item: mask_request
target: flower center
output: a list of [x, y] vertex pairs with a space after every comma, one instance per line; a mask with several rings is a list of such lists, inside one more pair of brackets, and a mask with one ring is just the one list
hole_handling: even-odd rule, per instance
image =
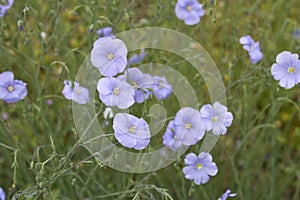
[[289, 73], [294, 73], [295, 72], [295, 68], [293, 67], [289, 67], [288, 70]]
[[137, 86], [138, 86], [136, 82], [134, 81], [133, 83], [132, 81], [133, 87], [137, 88]]
[[129, 131], [131, 134], [135, 133], [136, 129], [136, 126], [131, 126], [133, 127], [130, 127]]
[[174, 138], [175, 141], [177, 138], [175, 134], [173, 138]]
[[163, 87], [163, 83], [159, 83], [158, 86], [161, 90]]
[[251, 51], [253, 51], [257, 48], [256, 47], [255, 45], [251, 45], [250, 48]]
[[114, 95], [118, 95], [119, 93], [119, 89], [118, 88], [114, 88], [113, 93]]
[[186, 9], [188, 11], [192, 10], [192, 7], [191, 6], [187, 6]]
[[9, 92], [13, 92], [14, 91], [14, 87], [11, 85], [7, 88]]
[[114, 59], [114, 54], [113, 53], [109, 53], [107, 56], [108, 59], [110, 60]]
[[217, 116], [216, 116], [212, 118], [212, 121], [213, 123], [217, 122], [218, 118]]
[[80, 92], [81, 94], [80, 89], [76, 88], [75, 91], [76, 94], [80, 94]]
[[190, 129], [192, 127], [191, 123], [186, 123], [185, 126], [185, 128]]
[[197, 163], [196, 167], [198, 168], [196, 169], [201, 169], [202, 168], [202, 164], [201, 163]]

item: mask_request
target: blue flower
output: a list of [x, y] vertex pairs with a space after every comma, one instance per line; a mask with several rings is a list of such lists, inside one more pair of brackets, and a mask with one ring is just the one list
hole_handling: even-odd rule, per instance
[[205, 15], [205, 11], [202, 7], [202, 3], [201, 5], [197, 0], [178, 0], [175, 7], [175, 11], [176, 15], [179, 20], [184, 20], [184, 23], [187, 25], [194, 25], [200, 22], [200, 18]]
[[27, 94], [27, 90], [26, 86], [27, 84], [19, 80], [14, 80], [14, 74], [11, 72], [4, 72], [0, 74], [0, 99], [6, 102], [7, 103], [14, 103], [25, 98]]
[[126, 66], [127, 62], [127, 48], [124, 42], [118, 39], [117, 39], [110, 37], [103, 37], [99, 39], [94, 43], [94, 46], [91, 52], [91, 62], [100, 72], [103, 76], [110, 76], [108, 77], [114, 76], [119, 73], [123, 72]]
[[115, 138], [124, 146], [129, 148], [133, 148], [137, 150], [141, 150], [145, 148], [150, 142], [150, 136], [151, 138], [149, 127], [146, 121], [142, 118], [138, 118], [132, 115], [124, 113], [119, 113], [115, 115], [113, 122], [113, 126]]
[[112, 28], [110, 27], [105, 27], [97, 30], [98, 38], [103, 37], [112, 37], [114, 36], [112, 32]]
[[255, 64], [260, 61], [263, 57], [263, 55], [261, 51], [260, 50], [260, 46], [259, 42], [255, 42], [251, 37], [252, 36], [247, 35], [240, 38], [240, 44], [242, 44], [244, 49], [249, 52], [250, 60], [253, 64]]
[[231, 190], [227, 189], [223, 195], [219, 198], [217, 199], [220, 200], [225, 200], [229, 197], [233, 197], [237, 195], [236, 193], [231, 193]]
[[198, 185], [207, 183], [209, 179], [209, 175], [211, 176], [215, 176], [219, 170], [214, 162], [212, 162], [212, 156], [208, 153], [202, 152], [197, 156], [193, 153], [189, 153], [185, 158], [185, 165], [187, 165], [187, 166], [183, 168], [183, 173], [185, 174], [185, 178], [189, 180], [194, 180], [194, 184]]
[[177, 139], [176, 134], [177, 131], [175, 130], [174, 121], [173, 119], [172, 121], [170, 121], [165, 132], [163, 136], [163, 144], [169, 148], [173, 151], [177, 151], [182, 145], [182, 142]]
[[212, 130], [213, 134], [218, 135], [222, 135], [226, 133], [227, 132], [227, 128], [231, 125], [233, 120], [233, 116], [231, 112], [228, 112], [228, 111], [227, 107], [223, 105], [218, 102], [214, 102], [213, 106], [209, 104], [204, 105], [200, 110], [201, 120], [205, 126], [205, 130], [209, 131]]
[[6, 196], [4, 191], [0, 186], [0, 200], [5, 200]]
[[293, 37], [294, 39], [298, 39], [300, 36], [300, 28], [296, 28], [298, 29], [295, 29], [293, 33]]
[[153, 76], [153, 85], [152, 87], [155, 97], [160, 100], [160, 99], [164, 99], [168, 98], [168, 97], [172, 92], [172, 86], [169, 84], [164, 76]]
[[144, 58], [146, 54], [144, 51], [144, 49], [141, 49], [141, 50], [140, 54], [133, 54], [128, 61], [127, 65], [137, 64], [141, 62]]
[[279, 80], [279, 85], [284, 88], [289, 89], [295, 86], [295, 84], [299, 83], [300, 81], [300, 61], [298, 58], [298, 54], [291, 54], [291, 52], [286, 51], [282, 51], [284, 52], [279, 53], [276, 58], [276, 63], [272, 65], [271, 70], [272, 75], [275, 80]]
[[67, 80], [64, 80], [64, 87], [62, 93], [66, 99], [71, 100], [79, 104], [87, 104], [90, 100], [89, 95], [89, 91], [87, 88], [80, 86], [80, 84], [76, 82], [74, 82], [74, 86], [72, 90], [72, 82]]
[[176, 115], [174, 119], [174, 128], [176, 131], [176, 138], [180, 141], [185, 145], [190, 146], [188, 145], [193, 145], [197, 142], [203, 138], [205, 131], [203, 125], [202, 127], [200, 112], [192, 108], [188, 107], [184, 107], [179, 110]]
[[100, 100], [107, 106], [116, 106], [121, 109], [125, 109], [130, 107], [130, 106], [134, 104], [134, 96], [135, 92], [133, 87], [127, 83], [127, 82], [120, 78], [106, 77], [108, 78], [102, 78], [98, 81], [97, 88], [99, 95]]
[[151, 88], [153, 84], [153, 80], [151, 76], [149, 74], [145, 74], [140, 70], [137, 68], [129, 68], [129, 69], [125, 71], [125, 75], [127, 79], [128, 78], [129, 83], [131, 83], [135, 89], [134, 99], [136, 103], [140, 103], [144, 102], [144, 100], [148, 99], [150, 93], [149, 89]]
[[15, 0], [8, 0], [8, 3], [5, 5], [0, 5], [0, 18], [2, 18], [11, 7], [13, 5], [14, 1]]
[[9, 116], [9, 114], [5, 112], [1, 114], [1, 116], [4, 121], [8, 120]]

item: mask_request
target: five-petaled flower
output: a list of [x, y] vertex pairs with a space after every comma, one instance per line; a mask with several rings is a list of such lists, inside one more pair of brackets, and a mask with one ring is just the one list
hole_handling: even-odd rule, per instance
[[89, 94], [89, 90], [87, 88], [80, 86], [81, 85], [77, 82], [74, 82], [74, 86], [72, 89], [72, 82], [68, 80], [64, 80], [64, 89], [63, 87], [62, 93], [66, 99], [71, 100], [79, 104], [87, 104], [90, 100]]
[[129, 148], [133, 148], [137, 150], [141, 150], [145, 148], [150, 142], [150, 132], [149, 127], [146, 121], [142, 118], [138, 118], [130, 114], [124, 113], [119, 113], [115, 115], [113, 122], [113, 126], [115, 138], [124, 146]]
[[272, 65], [271, 70], [272, 75], [275, 80], [279, 80], [279, 85], [284, 88], [289, 89], [295, 86], [295, 84], [299, 83], [300, 81], [300, 61], [298, 58], [298, 54], [291, 54], [291, 52], [286, 51], [282, 51], [284, 52], [279, 53], [276, 58], [276, 63]]
[[129, 69], [125, 71], [125, 76], [124, 78], [128, 79], [129, 83], [133, 86], [135, 90], [134, 99], [136, 103], [140, 103], [144, 102], [144, 100], [148, 99], [150, 92], [150, 90], [148, 90], [152, 87], [153, 83], [153, 80], [150, 74], [145, 74], [140, 70], [137, 68], [129, 68]]
[[255, 64], [260, 61], [263, 57], [263, 55], [261, 51], [260, 50], [260, 46], [259, 42], [255, 42], [250, 35], [248, 35], [240, 38], [240, 44], [242, 44], [244, 49], [249, 52], [250, 60], [253, 64]]
[[194, 153], [190, 153], [186, 156], [184, 161], [186, 166], [183, 168], [183, 172], [185, 176], [185, 178], [189, 180], [194, 180], [195, 185], [205, 184], [209, 179], [209, 175], [211, 176], [215, 176], [219, 170], [214, 162], [212, 162], [212, 157], [209, 153], [201, 152], [198, 156]]
[[197, 142], [203, 138], [205, 131], [204, 127], [202, 126], [201, 117], [199, 111], [190, 107], [184, 107], [179, 110], [176, 115], [174, 119], [174, 128], [176, 131], [176, 138], [180, 141], [185, 145], [190, 146], [188, 145], [193, 145]]
[[14, 103], [25, 98], [27, 94], [27, 90], [26, 86], [27, 84], [19, 80], [14, 80], [14, 74], [11, 72], [10, 72], [7, 71], [0, 74], [0, 99], [6, 102], [7, 103]]
[[202, 3], [201, 5], [197, 0], [178, 0], [175, 7], [175, 13], [178, 19], [180, 20], [184, 20], [184, 23], [187, 25], [194, 25], [200, 22], [200, 18], [205, 15], [205, 11], [202, 7]]
[[225, 200], [229, 197], [234, 197], [238, 194], [234, 193], [231, 193], [231, 190], [229, 189], [227, 189], [223, 195], [219, 198], [217, 199], [220, 200]]
[[153, 76], [153, 87], [152, 85], [153, 92], [156, 98], [159, 99], [159, 100], [168, 98], [168, 97], [172, 92], [172, 87], [167, 81], [165, 77], [166, 76]]
[[106, 77], [107, 78], [102, 78], [98, 81], [97, 88], [99, 95], [100, 100], [107, 106], [116, 106], [121, 109], [125, 109], [130, 107], [130, 106], [134, 104], [134, 96], [135, 92], [133, 87], [127, 83], [127, 82], [120, 78]]
[[112, 32], [112, 28], [110, 27], [105, 27], [97, 30], [98, 38], [103, 37], [112, 37], [114, 36]]
[[129, 59], [127, 65], [137, 64], [141, 62], [144, 58], [146, 54], [144, 50], [144, 48], [142, 49], [141, 50], [140, 54], [133, 54]]
[[100, 72], [103, 76], [107, 76], [109, 77], [114, 76], [119, 73], [123, 72], [127, 64], [127, 48], [125, 44], [122, 40], [113, 38], [111, 37], [102, 37], [95, 41], [93, 48], [91, 52], [91, 62]]
[[174, 124], [174, 120], [170, 121], [165, 132], [163, 136], [163, 144], [169, 148], [173, 151], [177, 151], [182, 145], [182, 142], [178, 140], [176, 136], [176, 132]]
[[202, 106], [200, 110], [201, 120], [204, 124], [205, 130], [209, 131], [212, 130], [212, 133], [216, 135], [222, 135], [226, 133], [227, 132], [227, 128], [231, 125], [233, 120], [233, 116], [231, 112], [228, 112], [228, 108], [218, 102], [216, 102], [212, 105], [208, 104]]
[[8, 0], [7, 4], [5, 5], [0, 5], [0, 18], [2, 18], [11, 7], [13, 5], [14, 1], [15, 0]]

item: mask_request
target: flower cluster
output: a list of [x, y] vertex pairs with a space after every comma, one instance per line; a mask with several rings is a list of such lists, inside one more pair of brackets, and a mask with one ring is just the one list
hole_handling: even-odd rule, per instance
[[[127, 57], [128, 51], [125, 43], [121, 40], [114, 37], [102, 37], [95, 41], [91, 53], [90, 60], [93, 66], [97, 68], [103, 77], [98, 80], [97, 86], [97, 90], [99, 93], [99, 98], [107, 107], [116, 107], [120, 109], [126, 109], [130, 107], [135, 103], [142, 103], [152, 95], [159, 99], [166, 99], [172, 92], [172, 87], [167, 81], [165, 77], [155, 76], [152, 77], [150, 74], [146, 74], [136, 67], [130, 68], [130, 65], [139, 63], [143, 60], [146, 54], [143, 48], [139, 55], [135, 53], [127, 62]], [[144, 119], [140, 119], [132, 115], [123, 113], [117, 113], [113, 120], [113, 126], [115, 137], [119, 142], [119, 143], [128, 148], [133, 148], [137, 150], [143, 149], [150, 143], [150, 133], [148, 125]], [[100, 30], [104, 33], [106, 30]]]
[[279, 85], [284, 88], [289, 89], [293, 87], [300, 82], [300, 61], [298, 58], [298, 54], [291, 54], [293, 53], [286, 51], [282, 51], [284, 52], [279, 53], [276, 58], [276, 63], [272, 65], [271, 70], [272, 75], [275, 80], [279, 80]]
[[202, 139], [206, 131], [212, 131], [213, 134], [218, 135], [222, 135], [227, 132], [227, 128], [232, 124], [233, 118], [232, 112], [228, 112], [227, 107], [223, 105], [216, 101], [213, 105], [207, 104], [203, 106], [199, 111], [195, 109], [189, 107], [185, 107], [179, 110], [175, 116], [174, 120], [170, 121], [166, 131], [163, 137], [163, 143], [173, 151], [177, 151], [182, 145], [187, 146], [193, 145]]
[[[179, 110], [176, 115], [174, 119], [170, 121], [165, 132], [163, 136], [163, 144], [173, 151], [178, 151], [182, 147], [190, 146], [195, 144], [203, 138], [205, 134], [205, 131], [212, 131], [213, 134], [217, 135], [221, 135], [227, 133], [227, 128], [232, 124], [233, 118], [232, 112], [228, 112], [227, 107], [223, 105], [216, 101], [213, 105], [207, 104], [203, 106], [199, 111], [195, 109], [189, 107], [185, 107]], [[188, 154], [185, 159], [185, 163], [187, 166], [183, 168], [183, 172], [188, 180], [194, 180], [194, 183], [198, 185], [206, 183], [209, 179], [209, 175], [214, 176], [218, 171], [216, 164], [212, 162], [212, 157], [209, 153], [201, 152], [198, 157], [193, 153]]]
[[260, 61], [263, 57], [263, 55], [261, 51], [260, 50], [260, 46], [259, 42], [255, 42], [250, 35], [248, 35], [240, 38], [240, 44], [242, 44], [244, 49], [249, 52], [250, 60], [253, 64], [255, 64]]

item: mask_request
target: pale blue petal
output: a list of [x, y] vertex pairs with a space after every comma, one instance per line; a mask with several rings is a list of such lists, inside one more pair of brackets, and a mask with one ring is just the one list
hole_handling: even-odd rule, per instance
[[14, 74], [11, 72], [4, 72], [0, 74], [0, 86], [8, 87], [13, 81], [14, 79]]

